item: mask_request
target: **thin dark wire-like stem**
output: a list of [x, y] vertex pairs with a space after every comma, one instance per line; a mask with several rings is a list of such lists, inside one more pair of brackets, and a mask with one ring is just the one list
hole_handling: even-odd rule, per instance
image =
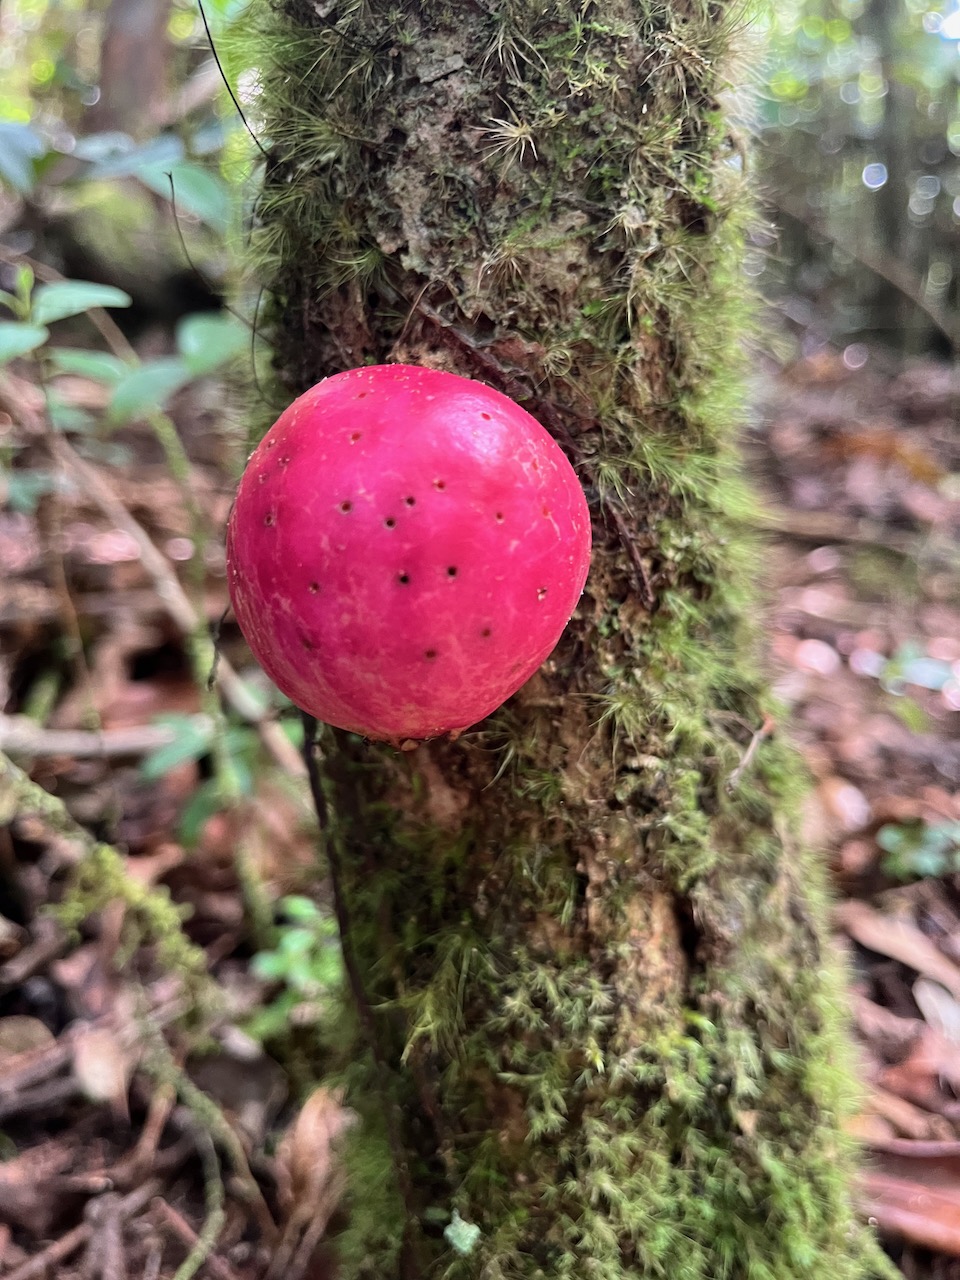
[[[211, 297], [218, 297], [218, 292], [214, 285], [192, 259], [180, 224], [177, 210], [174, 177], [171, 171], [167, 171], [165, 175], [168, 179], [171, 191], [171, 206], [176, 232], [181, 250], [188, 266], [198, 278]], [[253, 329], [252, 323], [229, 303], [222, 302], [223, 307], [238, 320], [247, 327]]]
[[197, 0], [199, 11], [201, 16], [209, 46], [224, 84], [236, 110], [246, 130], [264, 159], [269, 160], [268, 154], [254, 133], [226, 76], [218, 55], [203, 6], [202, 0]]

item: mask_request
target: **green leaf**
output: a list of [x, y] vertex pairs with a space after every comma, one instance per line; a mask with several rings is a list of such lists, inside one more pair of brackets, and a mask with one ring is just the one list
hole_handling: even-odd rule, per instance
[[4, 307], [20, 320], [25, 319], [28, 312], [24, 313], [21, 302], [16, 296], [0, 289], [0, 306]]
[[299, 1001], [297, 993], [286, 990], [268, 1005], [254, 1014], [243, 1026], [247, 1034], [259, 1042], [283, 1037], [289, 1032], [292, 1013]]
[[158, 748], [145, 758], [141, 764], [141, 774], [145, 779], [154, 781], [162, 777], [179, 764], [199, 759], [208, 752], [213, 732], [211, 724], [205, 717], [184, 715], [169, 715], [156, 718], [156, 723], [168, 726], [174, 730], [174, 737], [172, 741]]
[[145, 413], [162, 409], [171, 395], [190, 380], [190, 371], [180, 357], [168, 357], [147, 362], [125, 374], [116, 385], [108, 410], [108, 417], [115, 424], [127, 422]]
[[[168, 168], [182, 160], [184, 149], [181, 139], [173, 134], [162, 134], [141, 145], [135, 144], [128, 134], [106, 133], [81, 139], [73, 153], [77, 157], [94, 161], [86, 176], [98, 180], [121, 177], [142, 176], [142, 172], [164, 167]], [[163, 194], [169, 196], [169, 185]]]
[[277, 952], [257, 952], [251, 959], [250, 967], [254, 975], [266, 981], [278, 981], [284, 979], [288, 973], [289, 963], [288, 958]]
[[235, 316], [225, 313], [196, 313], [187, 317], [179, 324], [177, 332], [177, 347], [191, 373], [196, 376], [209, 373], [237, 356], [245, 353], [250, 344], [250, 332]]
[[[168, 199], [173, 195], [177, 209], [195, 216], [220, 234], [227, 232], [231, 211], [231, 197], [226, 185], [217, 175], [188, 162], [154, 165], [138, 168], [136, 176], [149, 188]], [[171, 193], [171, 175], [173, 180], [173, 192]]]
[[39, 286], [35, 291], [32, 307], [32, 317], [35, 322], [45, 324], [76, 315], [97, 307], [129, 307], [132, 301], [129, 295], [116, 287], [83, 281], [66, 280]]
[[23, 309], [23, 314], [28, 314], [35, 278], [33, 270], [27, 263], [18, 264], [15, 279], [15, 290]]
[[132, 370], [132, 366], [119, 358], [107, 353], [67, 348], [53, 348], [47, 353], [55, 372], [77, 375], [112, 386], [119, 382], [124, 375]]
[[313, 980], [320, 988], [330, 988], [341, 983], [343, 976], [343, 964], [342, 953], [339, 947], [329, 947], [313, 959]]
[[50, 473], [39, 471], [10, 471], [0, 468], [0, 474], [4, 478], [6, 489], [6, 502], [11, 510], [21, 514], [34, 514], [40, 496], [57, 490], [57, 478]]
[[295, 927], [289, 927], [281, 931], [278, 949], [283, 955], [289, 958], [306, 955], [313, 949], [316, 939], [313, 931], [307, 928]]
[[195, 790], [183, 809], [178, 826], [178, 835], [181, 842], [188, 848], [193, 848], [198, 842], [201, 831], [207, 820], [223, 808], [223, 801], [218, 778], [209, 778]]
[[54, 429], [60, 432], [84, 433], [94, 426], [96, 420], [90, 412], [74, 405], [65, 402], [51, 390], [48, 396], [47, 404], [49, 420]]
[[298, 923], [315, 923], [320, 917], [321, 913], [317, 905], [308, 897], [301, 895], [290, 895], [283, 898], [280, 903], [281, 910], [288, 920]]
[[39, 135], [28, 125], [23, 123], [5, 121], [0, 123], [0, 179], [22, 195], [29, 195], [35, 184], [35, 174], [33, 162], [46, 152], [46, 147]]
[[13, 359], [27, 354], [44, 343], [49, 336], [49, 332], [44, 326], [17, 322], [0, 322], [0, 365]]

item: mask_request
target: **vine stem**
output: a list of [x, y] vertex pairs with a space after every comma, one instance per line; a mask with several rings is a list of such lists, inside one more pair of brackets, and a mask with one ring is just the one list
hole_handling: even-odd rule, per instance
[[426, 1273], [422, 1252], [414, 1190], [408, 1162], [401, 1139], [395, 1106], [391, 1098], [390, 1069], [378, 1041], [376, 1022], [353, 946], [350, 911], [345, 890], [345, 871], [344, 848], [338, 833], [332, 830], [331, 814], [321, 775], [318, 750], [318, 720], [306, 712], [301, 712], [304, 729], [303, 756], [329, 873], [346, 977], [373, 1063], [382, 1100], [387, 1138], [395, 1168], [399, 1192], [406, 1211], [406, 1223], [401, 1264], [404, 1280], [421, 1280]]

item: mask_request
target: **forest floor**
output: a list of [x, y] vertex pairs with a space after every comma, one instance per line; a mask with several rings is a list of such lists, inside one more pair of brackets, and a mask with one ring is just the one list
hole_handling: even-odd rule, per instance
[[[0, 516], [0, 746], [58, 803], [0, 829], [0, 1275], [7, 1280], [165, 1280], [198, 1274], [218, 1280], [317, 1280], [333, 1274], [316, 1241], [339, 1196], [336, 1142], [351, 1118], [332, 1094], [317, 1089], [299, 1109], [305, 1084], [321, 1074], [317, 1046], [338, 964], [302, 778], [296, 719], [250, 671], [236, 628], [224, 623], [218, 681], [232, 708], [219, 761], [210, 758], [217, 725], [188, 644], [192, 616], [216, 626], [228, 605], [221, 538], [231, 498], [230, 465], [243, 447], [224, 421], [220, 384], [200, 378], [170, 405], [193, 465], [184, 498], [153, 435], [142, 427], [81, 439], [48, 429], [46, 396], [23, 364], [0, 369], [0, 447], [16, 447], [16, 478]], [[960, 455], [958, 371], [923, 360], [889, 366], [876, 352], [856, 371], [828, 353], [762, 376], [747, 456], [768, 501], [764, 522], [771, 540], [770, 668], [813, 778], [806, 833], [829, 857], [837, 888], [836, 933], [850, 957], [852, 1006], [863, 1071], [864, 1105], [855, 1128], [870, 1157], [858, 1194], [908, 1280], [960, 1280]], [[59, 405], [96, 415], [105, 406], [102, 382], [67, 373], [51, 380]], [[169, 902], [184, 908], [192, 950], [170, 953]], [[64, 891], [82, 859], [98, 868], [77, 891]], [[225, 811], [224, 778], [244, 798]], [[0, 779], [0, 823], [13, 816]], [[245, 668], [239, 688], [229, 663]]]

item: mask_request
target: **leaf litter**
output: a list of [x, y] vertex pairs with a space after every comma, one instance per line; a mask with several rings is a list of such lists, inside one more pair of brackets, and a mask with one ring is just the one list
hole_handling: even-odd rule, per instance
[[838, 352], [822, 351], [762, 380], [760, 419], [748, 449], [768, 504], [763, 524], [775, 530], [775, 591], [770, 624], [776, 691], [790, 709], [792, 734], [803, 750], [814, 785], [806, 809], [806, 836], [830, 858], [840, 899], [834, 912], [838, 939], [849, 956], [852, 1012], [865, 1088], [863, 1106], [852, 1128], [866, 1150], [858, 1201], [907, 1278], [960, 1278], [960, 435], [960, 367], [919, 359], [900, 362], [875, 351], [863, 369], [849, 370]]
[[[323, 1064], [272, 1053], [324, 1018], [338, 962], [302, 781], [277, 767], [277, 728], [296, 759], [294, 718], [258, 679], [229, 620], [222, 627], [224, 651], [244, 677], [225, 731], [209, 723], [191, 665], [183, 612], [167, 588], [178, 580], [208, 628], [218, 624], [227, 602], [221, 545], [214, 539], [200, 557], [189, 507], [142, 426], [77, 441], [86, 465], [163, 557], [168, 577], [156, 576], [128, 522], [118, 523], [77, 471], [56, 471], [45, 448], [44, 398], [21, 365], [0, 374], [0, 433], [17, 446], [19, 486], [0, 513], [0, 675], [5, 697], [0, 742], [86, 826], [121, 849], [129, 883], [169, 893], [203, 962], [202, 998], [158, 960], [158, 945], [129, 899], [108, 902], [73, 932], [49, 914], [83, 853], [75, 839], [28, 814], [0, 831], [0, 1261], [6, 1279], [150, 1276], [158, 1280], [192, 1272], [229, 1280], [333, 1276], [324, 1238], [336, 1227], [345, 1185], [341, 1152], [356, 1119], [336, 1090], [315, 1086]], [[839, 356], [824, 354], [763, 375], [748, 459], [763, 490], [775, 564], [769, 625], [773, 672], [813, 779], [805, 834], [830, 857], [838, 888], [837, 935], [851, 957], [851, 1016], [863, 1064], [864, 1104], [853, 1128], [869, 1157], [857, 1194], [906, 1277], [960, 1280], [960, 497], [956, 373], [925, 361], [848, 370]], [[173, 401], [173, 415], [192, 461], [191, 496], [209, 530], [224, 528], [238, 459], [212, 426], [205, 397], [189, 385]], [[61, 404], [95, 415], [104, 405], [103, 384], [73, 372], [57, 381]], [[236, 795], [225, 804], [213, 756], [213, 732], [225, 732]]]

